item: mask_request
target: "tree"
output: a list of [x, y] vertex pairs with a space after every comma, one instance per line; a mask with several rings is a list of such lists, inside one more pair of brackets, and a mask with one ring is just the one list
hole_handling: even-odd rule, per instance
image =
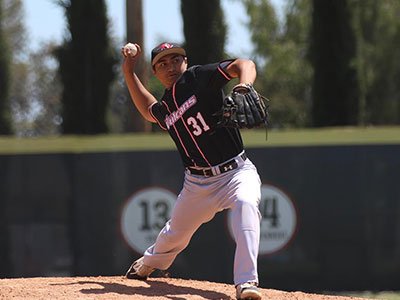
[[27, 62], [26, 31], [23, 21], [25, 16], [23, 10], [23, 5], [21, 0], [3, 0], [4, 16], [4, 33], [9, 43], [10, 48], [14, 50], [10, 54], [10, 84], [9, 91], [10, 117], [13, 129], [16, 135], [23, 135], [19, 130], [21, 124], [25, 122], [23, 116], [27, 116], [30, 112], [29, 93], [28, 89], [29, 67]]
[[30, 74], [34, 74], [29, 83], [30, 97], [30, 102], [41, 109], [39, 111], [35, 116], [30, 128], [34, 133], [34, 135], [53, 135], [59, 133], [62, 120], [60, 113], [61, 113], [61, 102], [60, 98], [61, 92], [61, 88], [60, 79], [57, 75], [57, 66], [54, 61], [54, 57], [52, 54], [57, 45], [50, 43], [42, 45], [40, 49], [30, 55], [30, 61], [32, 61], [29, 68]]
[[10, 60], [11, 58], [8, 46], [8, 42], [6, 37], [4, 33], [3, 8], [3, 2], [4, 1], [0, 0], [0, 135], [8, 135], [12, 133], [11, 126], [11, 115], [9, 102], [10, 80]]
[[23, 22], [25, 17], [22, 0], [3, 0], [4, 16], [4, 31], [6, 36], [13, 51], [14, 60], [22, 60], [21, 56], [26, 52], [26, 43], [27, 37], [26, 30], [25, 26]]
[[56, 77], [56, 64], [51, 52], [54, 47], [53, 43], [43, 44], [36, 50], [32, 49], [26, 45], [27, 37], [26, 29], [24, 23], [25, 17], [22, 0], [3, 0], [4, 18], [4, 33], [12, 50], [10, 68], [10, 82], [9, 101], [11, 109], [12, 126], [16, 135], [21, 136], [34, 136], [39, 135], [54, 134], [59, 132], [59, 102], [60, 86]]
[[191, 0], [181, 0], [181, 11], [183, 19], [184, 28], [185, 44], [184, 46], [187, 53], [189, 64], [193, 65], [200, 64], [204, 64], [219, 61], [224, 58], [224, 50], [226, 38], [226, 25], [224, 19], [224, 15], [220, 4], [220, 0], [209, 0], [205, 1]]
[[398, 83], [400, 75], [400, 54], [398, 50], [400, 38], [400, 2], [396, 0], [385, 0], [381, 1], [367, 0], [352, 0], [351, 2], [355, 15], [355, 20], [354, 25], [357, 33], [358, 51], [358, 71], [361, 84], [360, 111], [360, 121], [364, 124], [400, 124], [400, 88]]
[[353, 19], [352, 11], [348, 0], [323, 1], [319, 0], [313, 0], [312, 29], [312, 38], [310, 48], [310, 57], [314, 70], [313, 89], [312, 118], [314, 126], [325, 126], [354, 125], [358, 124], [359, 94], [359, 86], [357, 69], [356, 65], [357, 51], [356, 36], [352, 25]]
[[270, 123], [272, 127], [301, 127], [309, 124], [309, 108], [312, 72], [311, 66], [307, 59], [307, 52], [309, 40], [311, 6], [308, 0], [291, 0], [287, 2], [283, 21], [278, 18], [274, 7], [269, 0], [241, 0], [250, 19], [247, 25], [250, 31], [252, 40], [254, 44], [254, 58], [256, 62], [258, 74], [255, 86], [259, 91], [270, 99], [270, 110], [271, 114]]
[[[400, 38], [400, 2], [396, 0], [384, 0], [380, 1], [366, 0], [329, 1], [323, 16], [312, 7], [313, 2], [308, 0], [287, 0], [284, 17], [280, 22], [271, 3], [267, 0], [242, 0], [250, 19], [248, 24], [255, 50], [254, 58], [257, 62], [258, 70], [257, 89], [271, 99], [271, 126], [283, 127], [312, 125], [311, 113], [320, 118], [320, 122], [334, 123], [330, 118], [342, 117], [347, 119], [341, 124], [400, 124], [400, 86], [397, 81], [400, 76], [400, 53], [397, 49]], [[315, 48], [317, 40], [310, 33], [320, 33], [319, 40], [320, 49]], [[312, 23], [315, 28], [311, 31], [313, 11], [316, 19], [327, 24]], [[324, 96], [316, 97], [323, 90], [331, 96], [330, 100]], [[319, 0], [318, 4], [324, 7], [325, 1]], [[345, 93], [349, 98], [339, 94], [338, 91]], [[317, 107], [325, 112], [316, 113]], [[335, 90], [332, 95], [330, 89]]]
[[59, 0], [58, 3], [64, 8], [68, 24], [69, 35], [65, 37], [63, 44], [54, 52], [59, 62], [59, 72], [63, 87], [62, 96], [62, 128], [64, 133], [71, 134], [94, 134], [107, 132], [106, 114], [109, 98], [110, 86], [115, 76], [114, 66], [117, 62], [116, 53], [110, 46], [110, 40], [108, 36], [108, 21], [106, 15], [106, 6], [104, 0], [88, 0], [84, 1], [74, 0]]
[[280, 37], [279, 26], [279, 21], [277, 17], [276, 12], [272, 4], [267, 0], [263, 0], [259, 1], [255, 0], [243, 0], [243, 4], [249, 17], [249, 22], [247, 25], [251, 34], [251, 39], [254, 44], [255, 50], [255, 56], [260, 60], [259, 64], [263, 61], [269, 60], [273, 54], [275, 45], [279, 42]]

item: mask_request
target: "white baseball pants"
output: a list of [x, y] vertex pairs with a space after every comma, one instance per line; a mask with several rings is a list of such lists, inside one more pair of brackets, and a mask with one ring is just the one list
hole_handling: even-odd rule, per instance
[[217, 212], [227, 209], [232, 209], [232, 230], [236, 244], [234, 263], [234, 285], [246, 282], [258, 282], [257, 259], [259, 247], [260, 225], [261, 217], [258, 208], [261, 196], [260, 186], [261, 182], [255, 166], [249, 159], [245, 161], [238, 161], [238, 168], [212, 177], [207, 177], [191, 175], [186, 172], [183, 189], [178, 197], [171, 217], [159, 234], [155, 243], [144, 252], [144, 264], [157, 269], [165, 270], [169, 268], [178, 254], [185, 249], [196, 230], [203, 224], [211, 220]]

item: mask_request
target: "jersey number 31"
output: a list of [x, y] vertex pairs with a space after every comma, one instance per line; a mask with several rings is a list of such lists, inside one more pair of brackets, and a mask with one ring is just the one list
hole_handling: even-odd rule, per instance
[[[199, 111], [196, 116], [196, 118], [192, 116], [187, 119], [187, 124], [193, 127], [193, 133], [195, 136], [199, 136], [204, 132], [202, 131], [207, 132], [210, 128], [205, 121], [201, 113]], [[200, 122], [200, 126], [199, 124]]]

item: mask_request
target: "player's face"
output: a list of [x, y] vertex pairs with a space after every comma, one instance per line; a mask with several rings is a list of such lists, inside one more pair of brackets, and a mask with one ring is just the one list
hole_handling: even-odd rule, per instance
[[180, 76], [187, 68], [187, 59], [181, 55], [177, 54], [169, 54], [160, 59], [155, 65], [152, 71], [155, 75], [166, 88], [171, 88], [176, 81]]

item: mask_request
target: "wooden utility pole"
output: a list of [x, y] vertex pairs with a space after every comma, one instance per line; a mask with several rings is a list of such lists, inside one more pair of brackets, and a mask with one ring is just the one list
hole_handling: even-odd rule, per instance
[[[143, 17], [142, 0], [126, 0], [126, 22], [127, 42], [137, 43], [141, 46], [142, 52], [140, 59], [139, 59], [135, 68], [135, 72], [142, 82], [146, 88], [148, 84], [148, 74], [149, 70], [146, 64], [145, 59], [144, 30]], [[129, 131], [140, 132], [151, 132], [151, 123], [144, 119], [133, 104], [129, 106], [130, 112], [128, 116], [128, 121]]]

